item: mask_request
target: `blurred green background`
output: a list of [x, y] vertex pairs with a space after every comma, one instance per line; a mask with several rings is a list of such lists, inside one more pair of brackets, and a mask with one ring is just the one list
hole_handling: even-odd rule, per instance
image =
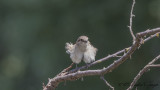
[[[91, 43], [98, 48], [98, 52], [96, 58], [99, 59], [131, 45], [132, 43], [132, 39], [128, 27], [129, 23], [130, 11], [132, 3], [132, 0], [0, 0], [0, 90], [42, 90], [42, 83], [47, 84], [48, 78], [52, 78], [58, 73], [72, 63], [70, 59], [68, 54], [65, 53], [64, 47], [66, 42], [75, 42], [77, 38], [81, 35], [87, 35], [90, 39]], [[105, 75], [106, 80], [117, 90], [123, 90], [127, 88], [129, 84], [140, 70], [150, 61], [160, 53], [160, 38], [154, 38], [146, 43], [138, 50], [132, 55], [132, 59], [128, 60], [122, 64], [116, 69], [110, 73]], [[155, 28], [160, 26], [160, 0], [136, 0], [136, 4], [134, 9], [134, 13], [136, 16], [133, 20], [133, 29], [135, 33], [149, 29]], [[100, 80], [99, 76], [93, 76], [91, 77], [84, 77], [84, 81], [79, 80], [70, 82], [71, 81], [67, 81], [65, 86], [63, 82], [58, 86], [57, 90], [99, 90], [97, 89], [105, 90], [109, 89], [102, 80]], [[160, 68], [152, 68], [150, 72], [145, 73], [142, 77], [138, 82], [138, 90], [160, 90]], [[118, 58], [115, 58], [105, 62], [103, 64], [99, 64], [89, 69], [99, 69], [107, 66]], [[84, 65], [82, 62], [79, 66]]]

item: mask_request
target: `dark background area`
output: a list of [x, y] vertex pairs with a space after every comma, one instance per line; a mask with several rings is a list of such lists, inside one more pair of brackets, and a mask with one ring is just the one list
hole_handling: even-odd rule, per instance
[[[132, 0], [0, 0], [0, 90], [42, 90], [42, 83], [47, 84], [48, 78], [52, 78], [58, 73], [72, 63], [70, 59], [68, 54], [65, 53], [64, 47], [66, 42], [75, 42], [78, 37], [82, 35], [87, 35], [90, 39], [91, 43], [99, 50], [95, 59], [99, 59], [131, 45], [132, 43], [132, 38], [129, 31], [128, 27], [129, 23], [130, 11], [132, 3]], [[106, 80], [117, 90], [123, 90], [127, 88], [130, 83], [140, 70], [150, 61], [160, 53], [160, 38], [155, 38], [145, 43], [139, 50], [138, 50], [133, 54], [131, 59], [126, 61], [113, 71], [105, 75]], [[155, 28], [160, 26], [160, 0], [136, 0], [135, 8], [134, 9], [134, 13], [136, 16], [133, 20], [133, 29], [134, 33], [140, 32], [149, 29]], [[79, 80], [70, 82], [71, 81], [67, 81], [65, 86], [62, 82], [56, 90], [104, 90], [109, 89], [105, 84], [100, 78], [99, 76], [93, 76], [91, 77], [84, 77], [84, 81]], [[160, 68], [153, 68], [148, 72], [146, 72], [138, 82], [138, 84], [146, 84], [141, 86], [138, 86], [138, 90], [160, 90]], [[99, 64], [89, 69], [99, 69], [107, 66], [117, 59], [115, 58], [100, 64]], [[156, 84], [156, 86], [150, 85], [148, 84]], [[82, 62], [79, 66], [84, 65]]]

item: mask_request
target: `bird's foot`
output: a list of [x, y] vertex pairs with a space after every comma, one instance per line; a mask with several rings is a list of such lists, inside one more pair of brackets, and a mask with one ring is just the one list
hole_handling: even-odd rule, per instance
[[91, 66], [89, 65], [91, 64], [87, 63], [86, 64], [87, 69]]

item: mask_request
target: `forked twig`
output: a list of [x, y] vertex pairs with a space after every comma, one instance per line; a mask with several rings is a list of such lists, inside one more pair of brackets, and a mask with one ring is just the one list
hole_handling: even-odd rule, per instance
[[132, 90], [132, 89], [136, 83], [145, 72], [148, 71], [149, 68], [154, 67], [160, 67], [160, 64], [156, 64], [154, 65], [155, 62], [159, 59], [160, 59], [160, 55], [159, 55], [150, 62], [141, 70], [140, 71], [134, 79], [127, 90]]

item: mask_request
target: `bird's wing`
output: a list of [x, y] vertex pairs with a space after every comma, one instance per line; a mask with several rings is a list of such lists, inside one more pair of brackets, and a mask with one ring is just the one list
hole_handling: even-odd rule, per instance
[[84, 62], [86, 63], [90, 63], [94, 61], [95, 61], [95, 57], [96, 55], [97, 49], [90, 45], [87, 49], [87, 50], [84, 54]]

